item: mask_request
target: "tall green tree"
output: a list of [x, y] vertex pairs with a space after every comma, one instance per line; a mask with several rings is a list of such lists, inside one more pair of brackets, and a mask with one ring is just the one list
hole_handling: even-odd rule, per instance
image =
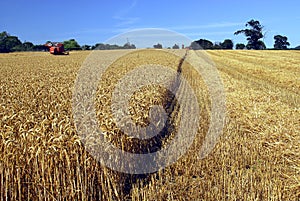
[[34, 45], [33, 43], [29, 42], [24, 42], [24, 43], [14, 47], [13, 50], [16, 51], [33, 51]]
[[77, 41], [75, 39], [71, 39], [67, 41], [65, 41], [63, 42], [64, 46], [65, 49], [70, 50], [81, 50], [81, 48]]
[[275, 42], [274, 45], [274, 49], [284, 50], [288, 49], [288, 46], [290, 46], [290, 42], [289, 44], [288, 39], [286, 36], [279, 35], [275, 35], [274, 38]]
[[195, 41], [194, 41], [190, 44], [190, 48], [194, 50], [198, 50], [203, 48]]
[[246, 45], [245, 47], [245, 44], [239, 43], [237, 45], [236, 43], [235, 49], [237, 49], [241, 50], [245, 49]]
[[10, 52], [18, 50], [19, 47], [21, 47], [22, 43], [18, 38], [17, 36], [7, 36], [5, 39], [0, 42], [1, 43], [0, 46], [0, 52]]
[[162, 49], [162, 44], [158, 43], [158, 44], [152, 46], [157, 49]]
[[49, 51], [48, 47], [44, 45], [40, 44], [42, 45], [34, 45], [33, 50], [34, 51]]
[[247, 49], [253, 49], [257, 50], [266, 49], [266, 47], [264, 43], [261, 39], [264, 37], [263, 30], [264, 27], [261, 25], [259, 21], [253, 19], [248, 22], [247, 22], [245, 26], [249, 28], [236, 31], [234, 34], [236, 35], [240, 34], [244, 34], [247, 38], [248, 44], [246, 45]]
[[0, 33], [0, 41], [2, 41], [10, 35], [5, 31], [4, 31]]
[[0, 33], [0, 52], [7, 52], [16, 51], [14, 50], [22, 45], [22, 44], [20, 40], [19, 41], [18, 37], [14, 36], [10, 36], [5, 30], [4, 32]]
[[232, 40], [228, 39], [225, 39], [223, 43], [221, 43], [222, 50], [223, 49], [233, 49], [234, 44]]
[[179, 49], [180, 48], [179, 45], [175, 44], [172, 46], [172, 49]]
[[34, 46], [34, 44], [30, 42], [25, 42], [22, 44], [25, 50], [30, 51], [31, 51]]
[[193, 41], [191, 44], [192, 49], [196, 49], [194, 50], [201, 49], [213, 49], [214, 45], [211, 41], [204, 39], [200, 39], [196, 41]]
[[5, 31], [3, 32], [1, 32], [0, 35], [0, 53], [3, 52], [8, 52], [6, 48], [5, 41], [5, 39], [10, 35]]

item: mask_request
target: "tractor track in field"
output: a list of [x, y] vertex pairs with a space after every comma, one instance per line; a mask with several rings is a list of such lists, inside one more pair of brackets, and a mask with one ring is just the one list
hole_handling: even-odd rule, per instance
[[[177, 119], [180, 107], [177, 102], [176, 96], [175, 95], [178, 91], [181, 84], [181, 79], [182, 67], [188, 53], [188, 49], [180, 60], [178, 64], [176, 69], [177, 73], [172, 82], [172, 87], [171, 85], [172, 90], [174, 93], [170, 99], [169, 94], [168, 92], [164, 95], [166, 100], [170, 100], [166, 105], [166, 110], [169, 114], [166, 121], [166, 124], [160, 133], [156, 136], [154, 136], [156, 143], [155, 148], [150, 152], [158, 151], [162, 148], [163, 144], [163, 140], [166, 138], [176, 129], [174, 125], [174, 118]], [[130, 195], [133, 185], [141, 181], [142, 179], [142, 184], [147, 185], [150, 181], [150, 176], [153, 174], [157, 174], [155, 173], [151, 173], [147, 174], [136, 174], [138, 175], [127, 174], [125, 177], [125, 183], [124, 187], [123, 192], [126, 198], [127, 199], [131, 200]], [[145, 154], [149, 152], [149, 148], [146, 148], [143, 152], [143, 154]]]
[[[170, 102], [169, 100], [168, 106], [167, 108], [171, 107], [172, 109], [171, 108], [171, 113], [173, 113], [175, 109], [174, 107], [177, 101], [176, 100], [175, 95], [178, 91], [179, 87], [181, 83], [180, 79], [182, 71], [182, 66], [187, 56], [188, 51], [187, 50], [182, 58], [181, 58], [177, 67], [177, 74], [174, 78], [173, 82], [172, 83], [172, 91], [176, 92], [175, 93], [171, 100]], [[167, 99], [167, 94], [165, 95], [166, 97]]]

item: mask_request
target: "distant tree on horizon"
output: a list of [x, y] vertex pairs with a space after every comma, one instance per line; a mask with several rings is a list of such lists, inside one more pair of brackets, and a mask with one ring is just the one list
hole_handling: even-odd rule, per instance
[[250, 28], [239, 30], [234, 33], [235, 35], [244, 34], [247, 38], [248, 43], [246, 46], [247, 49], [252, 49], [259, 50], [266, 49], [266, 47], [264, 43], [261, 39], [264, 37], [263, 30], [264, 27], [261, 25], [259, 21], [255, 20], [251, 19], [253, 20], [248, 21], [245, 26]]
[[126, 43], [122, 46], [116, 44], [110, 45], [112, 44], [96, 43], [95, 45], [91, 46], [91, 49], [94, 50], [106, 50], [121, 49], [136, 49], [136, 46], [134, 44]]
[[89, 45], [84, 45], [80, 47], [82, 48], [80, 49], [85, 50], [91, 50], [91, 46]]
[[64, 46], [65, 49], [68, 50], [81, 50], [81, 48], [77, 41], [75, 39], [71, 39], [67, 41], [65, 41], [63, 42]]
[[136, 46], [133, 44], [131, 44], [128, 42], [124, 44], [122, 48], [123, 49], [136, 49]]
[[240, 50], [246, 49], [244, 48], [246, 47], [245, 44], [239, 43], [237, 43], [235, 47], [235, 49]]
[[180, 48], [179, 45], [175, 44], [174, 45], [172, 48], [173, 49], [179, 49]]
[[191, 44], [191, 48], [195, 50], [204, 49], [213, 49], [214, 44], [210, 41], [206, 39], [198, 39], [200, 40], [193, 41]]
[[14, 51], [16, 51], [21, 47], [22, 43], [17, 36], [12, 36], [5, 31], [4, 31], [0, 33], [0, 53], [6, 53]]
[[158, 43], [159, 44], [153, 45], [153, 48], [160, 49], [162, 49], [162, 44]]
[[291, 45], [290, 44], [287, 40], [289, 39], [285, 36], [279, 35], [275, 35], [274, 38], [275, 42], [274, 43], [274, 49], [283, 50], [285, 50], [289, 48], [287, 47]]
[[234, 45], [233, 41], [230, 39], [226, 39], [222, 42], [224, 43], [221, 43], [221, 48], [224, 49], [233, 49]]

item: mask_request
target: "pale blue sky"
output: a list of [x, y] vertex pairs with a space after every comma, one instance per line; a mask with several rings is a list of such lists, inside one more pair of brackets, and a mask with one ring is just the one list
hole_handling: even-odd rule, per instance
[[150, 28], [160, 28], [169, 29], [184, 35], [193, 40], [204, 38], [216, 42], [221, 42], [225, 39], [230, 38], [236, 43], [241, 42], [246, 43], [245, 37], [241, 36], [236, 36], [233, 34], [236, 30], [244, 28], [245, 23], [251, 19], [259, 20], [265, 27], [266, 35], [265, 42], [268, 47], [272, 47], [274, 42], [273, 36], [277, 34], [287, 35], [292, 48], [300, 44], [300, 1], [296, 0], [293, 1], [289, 0], [282, 1], [276, 0], [269, 1], [255, 0], [250, 1], [226, 0], [193, 0], [189, 1], [153, 0], [90, 0], [86, 1], [66, 0], [53, 0], [49, 1], [33, 0], [2, 0], [0, 3], [1, 10], [0, 15], [0, 31], [6, 31], [13, 35], [17, 35], [23, 41], [30, 41], [36, 44], [40, 44], [44, 43], [48, 40], [55, 41], [61, 41], [74, 38], [82, 45], [87, 44], [92, 45], [99, 42], [104, 42], [114, 36], [133, 29]]

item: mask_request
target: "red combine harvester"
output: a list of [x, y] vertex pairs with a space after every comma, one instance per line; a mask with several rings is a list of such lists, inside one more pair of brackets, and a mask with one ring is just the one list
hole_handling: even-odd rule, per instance
[[49, 48], [49, 52], [54, 55], [67, 55], [70, 53], [67, 51], [65, 51], [64, 46], [62, 43], [58, 42], [51, 42], [44, 45], [47, 46]]

